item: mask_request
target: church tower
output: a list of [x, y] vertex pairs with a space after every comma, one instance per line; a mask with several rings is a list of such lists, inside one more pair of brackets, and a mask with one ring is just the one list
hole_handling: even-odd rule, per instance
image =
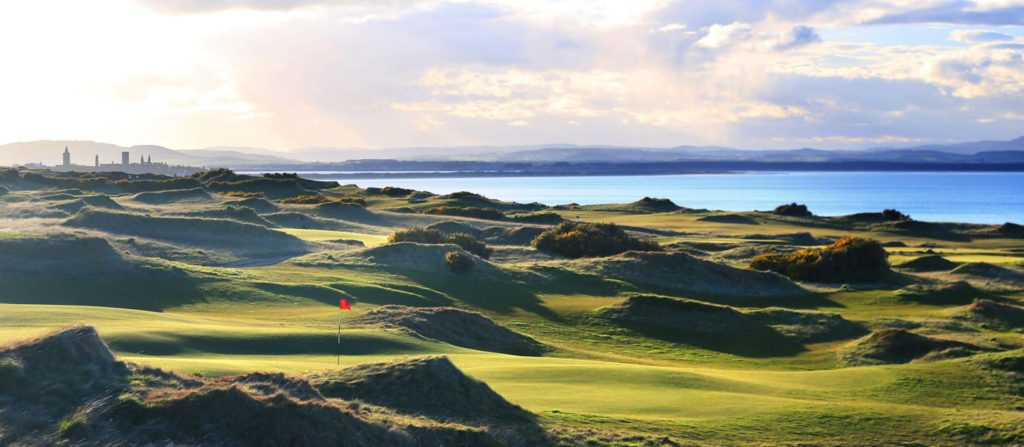
[[95, 167], [99, 167], [100, 165], [99, 160], [99, 156], [97, 155], [99, 154], [95, 155], [94, 165]]
[[62, 164], [64, 168], [70, 167], [71, 162], [70, 159], [70, 153], [67, 146], [65, 146], [65, 150], [63, 154], [63, 157]]

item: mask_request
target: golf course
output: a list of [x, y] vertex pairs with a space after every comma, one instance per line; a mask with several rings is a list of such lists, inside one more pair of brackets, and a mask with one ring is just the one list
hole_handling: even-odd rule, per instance
[[846, 216], [821, 216], [798, 204], [741, 212], [686, 208], [686, 204], [646, 197], [620, 204], [550, 206], [499, 201], [469, 191], [442, 195], [402, 188], [365, 188], [286, 175], [243, 175], [220, 169], [182, 177], [0, 168], [0, 379], [0, 445], [166, 445], [519, 445], [702, 446], [735, 445], [1024, 445], [1024, 227], [1011, 223], [995, 225], [918, 221], [896, 210], [869, 210]]

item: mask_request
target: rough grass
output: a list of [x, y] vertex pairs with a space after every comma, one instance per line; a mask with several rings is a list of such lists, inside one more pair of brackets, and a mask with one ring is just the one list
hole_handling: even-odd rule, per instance
[[[160, 430], [208, 433], [207, 444], [252, 444], [248, 431], [282, 444], [339, 440], [288, 436], [289, 423], [331, 433], [331, 428], [317, 425], [319, 410], [294, 408], [310, 403], [323, 407], [301, 375], [331, 374], [341, 365], [408, 360], [409, 356], [443, 355], [468, 375], [486, 382], [499, 395], [539, 416], [522, 432], [485, 423], [442, 421], [369, 403], [350, 403], [327, 398], [328, 403], [408, 439], [431, 445], [514, 444], [539, 426], [556, 431], [566, 444], [653, 445], [1013, 445], [1022, 443], [1024, 392], [1019, 358], [1024, 336], [1008, 322], [979, 316], [1008, 314], [1007, 308], [969, 310], [966, 301], [908, 300], [893, 284], [807, 285], [815, 293], [793, 296], [719, 294], [686, 288], [703, 281], [721, 290], [734, 286], [714, 275], [703, 277], [702, 264], [681, 263], [663, 274], [643, 263], [616, 276], [586, 272], [580, 264], [605, 260], [558, 261], [520, 245], [515, 256], [492, 257], [496, 274], [455, 275], [390, 258], [327, 251], [339, 245], [318, 241], [312, 263], [288, 262], [258, 267], [207, 268], [193, 265], [222, 256], [237, 245], [190, 247], [126, 235], [114, 239], [114, 248], [135, 254], [121, 258], [130, 265], [176, 268], [188, 274], [167, 281], [136, 274], [49, 278], [30, 283], [0, 280], [0, 301], [19, 304], [0, 304], [0, 340], [19, 339], [76, 321], [97, 324], [121, 359], [203, 374], [204, 378], [133, 371], [128, 377], [132, 421], [144, 420]], [[699, 220], [714, 213], [696, 210], [664, 213], [569, 207], [550, 211], [583, 222], [613, 222], [637, 234], [655, 234], [663, 244], [678, 244], [706, 262], [726, 248], [795, 249], [786, 235], [805, 233], [823, 242], [848, 234], [907, 245], [893, 250], [894, 262], [919, 257], [927, 248], [954, 262], [985, 262], [1010, 267], [1022, 260], [1020, 239], [994, 232], [995, 226], [941, 225], [942, 234], [827, 218], [797, 218], [764, 213], [735, 213], [754, 218], [758, 226]], [[380, 305], [447, 306], [478, 312], [492, 322], [551, 347], [540, 356], [516, 356], [455, 346], [392, 328], [351, 323]], [[318, 216], [311, 205], [280, 205], [289, 215], [301, 214], [327, 232], [281, 228], [304, 238], [330, 241], [343, 232], [380, 236], [400, 227], [448, 221], [480, 225], [482, 221], [385, 212], [389, 208], [423, 209], [441, 205], [482, 206], [478, 196], [443, 197], [417, 193], [402, 197], [369, 194], [350, 185], [321, 193], [366, 197], [368, 209], [361, 222]], [[734, 304], [742, 324], [736, 331], [708, 334], [623, 324], [601, 317], [599, 309], [616, 305], [635, 292]], [[35, 444], [118, 443], [203, 443], [185, 435], [151, 437], [142, 424], [109, 423], [90, 401], [50, 418], [29, 410], [14, 426], [32, 431], [30, 421], [45, 421], [21, 443]], [[930, 338], [1010, 350], [932, 362], [970, 352], [946, 348], [905, 363], [848, 367], [842, 361], [849, 327], [900, 327]], [[20, 190], [4, 200], [2, 226], [22, 234], [0, 234], [0, 239], [24, 237], [29, 228], [53, 229], [56, 219], [20, 219], [23, 208], [59, 205], [61, 201], [30, 203], [36, 192]], [[902, 283], [938, 284], [953, 279], [971, 280], [993, 303], [1017, 307], [1024, 296], [1010, 288], [984, 288], [984, 280], [941, 271], [899, 275]], [[477, 231], [487, 243], [543, 228], [495, 222]], [[275, 434], [244, 424], [226, 431], [203, 414], [236, 414], [272, 428]], [[179, 202], [143, 207], [156, 216], [201, 211], [209, 204]], [[0, 387], [24, 373], [21, 359], [0, 359]], [[341, 348], [336, 343], [337, 299], [346, 296], [356, 305], [344, 318]], [[46, 397], [69, 385], [95, 383], [87, 377], [57, 381], [44, 392], [25, 386], [27, 392]], [[155, 183], [114, 185], [103, 179], [107, 194], [131, 188], [167, 188]], [[73, 191], [51, 191], [78, 196], [93, 192], [87, 179], [73, 179]], [[135, 256], [171, 257], [188, 263], [139, 259]], [[232, 183], [232, 176], [217, 175], [201, 181]], [[93, 438], [102, 429], [112, 437]], [[290, 376], [249, 372], [287, 372]]]
[[142, 203], [153, 205], [166, 204], [176, 202], [204, 202], [212, 200], [212, 196], [202, 188], [191, 188], [193, 189], [174, 190], [143, 192], [132, 196], [131, 200]]
[[971, 262], [958, 266], [950, 272], [953, 276], [962, 278], [984, 288], [998, 290], [1019, 290], [1024, 289], [1024, 273], [1018, 270], [982, 262]]
[[935, 305], [950, 304], [963, 304], [971, 302], [973, 299], [985, 295], [966, 281], [958, 281], [950, 283], [924, 284], [912, 284], [897, 291], [897, 295], [900, 299], [911, 301]]
[[380, 268], [386, 271], [414, 271], [438, 274], [453, 274], [445, 261], [445, 255], [450, 252], [458, 252], [474, 260], [474, 269], [468, 274], [500, 274], [501, 270], [493, 264], [468, 252], [455, 244], [423, 244], [411, 242], [398, 242], [349, 253], [320, 253], [297, 258], [291, 262], [297, 265], [319, 267], [361, 266], [371, 268]]
[[521, 408], [508, 402], [484, 383], [466, 376], [445, 357], [436, 356], [418, 358], [395, 362], [363, 364], [334, 373], [327, 373], [314, 376], [311, 381], [324, 395], [349, 400], [359, 400], [419, 415], [469, 421], [501, 419], [527, 420], [532, 416]]
[[947, 271], [951, 270], [960, 265], [959, 263], [953, 262], [938, 255], [927, 255], [893, 266], [898, 269], [916, 272], [924, 272]]
[[742, 269], [699, 259], [684, 253], [628, 252], [618, 256], [596, 259], [574, 261], [566, 265], [575, 270], [615, 279], [672, 290], [685, 294], [737, 297], [767, 297], [796, 296], [807, 294], [804, 289], [783, 277], [774, 273]]
[[405, 329], [424, 337], [466, 348], [517, 355], [539, 355], [547, 350], [542, 344], [529, 337], [511, 331], [479, 313], [448, 307], [417, 308], [391, 305], [377, 308], [356, 319], [358, 323], [400, 328]]
[[994, 301], [989, 299], [975, 299], [972, 303], [956, 314], [956, 317], [969, 321], [1010, 329], [1015, 329], [1024, 328], [1024, 307], [1010, 303]]
[[930, 360], [968, 356], [981, 351], [980, 347], [967, 343], [951, 340], [930, 337], [899, 329], [884, 329], [873, 333], [852, 343], [841, 352], [841, 360], [848, 365], [864, 365], [902, 363], [925, 359]]
[[85, 209], [66, 221], [65, 225], [72, 227], [92, 229], [117, 234], [129, 235], [188, 245], [208, 246], [247, 252], [300, 253], [307, 248], [298, 238], [258, 225], [223, 219], [184, 217], [151, 216], [131, 213], [113, 212]]
[[[216, 379], [191, 378], [117, 362], [93, 328], [74, 327], [49, 336], [0, 350], [4, 366], [0, 371], [5, 380], [0, 383], [0, 396], [7, 410], [0, 413], [0, 443], [66, 443], [95, 445], [113, 444], [320, 445], [404, 445], [453, 444], [496, 445], [498, 441], [485, 431], [426, 419], [412, 420], [380, 418], [358, 408], [325, 399], [310, 383], [278, 374], [254, 374]], [[446, 384], [459, 387], [446, 403], [459, 405], [471, 397], [497, 411], [494, 399], [484, 402], [486, 386], [467, 378], [454, 366], [444, 370], [431, 363], [434, 378], [453, 375]], [[382, 379], [368, 372], [362, 377], [352, 373], [345, 377], [367, 384]], [[391, 379], [401, 384], [404, 375], [400, 373]], [[505, 402], [508, 412], [519, 408]], [[404, 377], [415, 381], [423, 377]], [[524, 418], [530, 415], [519, 409]]]

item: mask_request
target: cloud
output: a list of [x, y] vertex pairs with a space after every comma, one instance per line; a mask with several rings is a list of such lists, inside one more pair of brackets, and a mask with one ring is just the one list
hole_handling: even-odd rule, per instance
[[778, 50], [786, 50], [821, 42], [822, 40], [820, 36], [814, 28], [804, 25], [794, 26], [788, 33], [786, 33], [780, 38], [768, 41], [769, 46]]
[[951, 94], [966, 98], [985, 96], [1024, 96], [1024, 54], [1020, 50], [1008, 49], [995, 49], [978, 46], [939, 57], [930, 64], [926, 79], [944, 88]]
[[[566, 142], [647, 145], [714, 144], [745, 146], [816, 144], [838, 146], [885, 141], [998, 138], [1019, 133], [1019, 109], [1024, 100], [1024, 44], [1014, 27], [993, 28], [982, 22], [1013, 22], [1023, 1], [895, 0], [742, 0], [713, 2], [690, 0], [384, 0], [135, 0], [131, 3], [62, 1], [61, 16], [33, 1], [0, 4], [0, 42], [25, 42], [5, 47], [5, 62], [20, 69], [7, 72], [0, 91], [7, 107], [0, 111], [0, 140], [52, 137], [52, 128], [71, 129], [72, 136], [107, 140], [107, 131], [129, 145], [136, 138], [187, 147], [221, 144], [288, 147], [314, 146], [399, 146]], [[77, 38], [69, 40], [36, 25], [49, 22]], [[955, 27], [920, 23], [982, 23]]]
[[721, 48], [743, 41], [749, 40], [752, 35], [752, 29], [749, 24], [740, 22], [735, 22], [726, 25], [720, 24], [715, 24], [710, 26], [707, 33], [693, 45], [697, 47], [713, 49]]
[[172, 14], [192, 14], [209, 13], [230, 10], [285, 11], [314, 7], [373, 7], [408, 8], [424, 2], [417, 0], [278, 0], [135, 0], [142, 5], [161, 13]]
[[949, 35], [949, 40], [959, 42], [969, 43], [988, 42], [996, 42], [1011, 41], [1015, 39], [1015, 37], [1007, 34], [986, 30], [955, 30]]
[[1024, 2], [1017, 0], [972, 1], [964, 0], [950, 0], [940, 2], [936, 5], [891, 12], [868, 22], [876, 24], [917, 23], [940, 23], [990, 25], [1021, 25], [1024, 21]]
[[655, 33], [661, 33], [681, 31], [688, 29], [685, 24], [677, 23], [674, 23], [666, 25], [653, 29], [651, 29], [650, 32]]

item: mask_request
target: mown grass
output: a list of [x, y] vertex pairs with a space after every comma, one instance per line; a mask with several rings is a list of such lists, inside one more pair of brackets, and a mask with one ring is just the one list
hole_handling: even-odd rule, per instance
[[[510, 401], [540, 415], [544, 425], [554, 427], [596, 427], [599, 432], [640, 432], [705, 445], [765, 444], [960, 445], [984, 442], [1011, 444], [1024, 422], [1024, 398], [1012, 391], [1007, 379], [963, 360], [850, 368], [837, 362], [837, 354], [850, 340], [802, 345], [800, 350], [763, 348], [761, 352], [727, 349], [715, 344], [654, 337], [595, 318], [595, 311], [637, 293], [669, 293], [620, 281], [562, 271], [543, 281], [529, 279], [529, 262], [505, 267], [502, 276], [444, 275], [369, 267], [310, 268], [287, 263], [249, 268], [200, 267], [177, 262], [166, 263], [189, 274], [187, 283], [150, 284], [136, 279], [98, 278], [37, 282], [40, 300], [23, 299], [31, 294], [24, 284], [0, 287], [0, 343], [33, 337], [73, 323], [94, 324], [121, 359], [177, 371], [217, 375], [256, 371], [278, 371], [295, 374], [336, 369], [337, 299], [348, 298], [355, 308], [344, 314], [340, 366], [427, 354], [444, 354], [471, 376], [483, 380]], [[614, 211], [559, 211], [566, 218], [686, 232], [659, 238], [658, 242], [764, 243], [780, 241], [746, 239], [743, 235], [805, 232], [829, 238], [852, 234], [912, 245], [888, 248], [893, 264], [921, 255], [932, 243], [934, 251], [956, 262], [980, 261], [1011, 265], [1021, 263], [1023, 241], [991, 238], [968, 241], [936, 241], [926, 237], [804, 226], [773, 220], [754, 225], [701, 221], [702, 214], [681, 212], [641, 214]], [[1024, 333], [974, 328], [968, 333], [955, 332], [950, 305], [900, 300], [896, 285], [883, 285], [865, 290], [825, 288], [806, 298], [731, 300], [727, 297], [675, 296], [753, 309], [773, 306], [833, 312], [872, 329], [890, 320], [917, 325], [930, 335], [957, 336], [1010, 349], [1024, 347]], [[352, 326], [351, 319], [386, 303], [419, 306], [451, 305], [478, 311], [506, 327], [533, 337], [553, 349], [541, 357], [521, 357], [459, 348], [392, 329]], [[384, 242], [384, 234], [284, 228], [278, 230], [309, 242], [352, 239], [373, 247]], [[370, 208], [427, 207], [442, 203], [438, 198], [410, 204], [407, 198], [367, 196]], [[1001, 293], [997, 298], [1022, 302], [1024, 293]], [[757, 344], [739, 337], [734, 343]], [[344, 194], [359, 193], [343, 186]]]
[[286, 228], [282, 228], [277, 230], [295, 236], [303, 240], [315, 242], [338, 240], [354, 240], [359, 241], [370, 247], [379, 246], [386, 242], [388, 236], [382, 235], [330, 230], [306, 229]]

